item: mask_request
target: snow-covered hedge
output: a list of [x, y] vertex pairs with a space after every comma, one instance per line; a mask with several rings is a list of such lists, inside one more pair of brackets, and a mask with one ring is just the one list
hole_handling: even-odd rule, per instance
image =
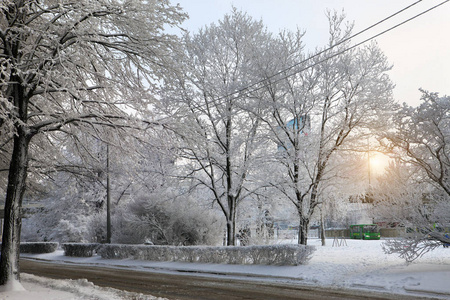
[[297, 265], [306, 263], [310, 258], [315, 248], [311, 246], [297, 245], [279, 245], [257, 246], [227, 247], [191, 246], [182, 247], [174, 246], [158, 246], [136, 245], [104, 244], [97, 249], [97, 253], [106, 259], [122, 259], [127, 258], [131, 259], [155, 261], [170, 261], [187, 262], [210, 263], [237, 264], [279, 265]]
[[61, 245], [64, 250], [65, 254], [65, 256], [80, 257], [89, 257], [93, 256], [94, 251], [98, 248], [100, 244], [96, 243], [65, 243]]
[[59, 243], [55, 242], [21, 242], [20, 245], [20, 252], [23, 253], [30, 253], [35, 254], [50, 253], [55, 252], [58, 247]]

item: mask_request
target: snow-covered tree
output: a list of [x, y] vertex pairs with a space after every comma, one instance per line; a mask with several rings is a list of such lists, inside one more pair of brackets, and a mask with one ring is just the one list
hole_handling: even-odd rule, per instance
[[[326, 244], [325, 228], [329, 227], [336, 228], [344, 228], [359, 221], [363, 215], [362, 210], [369, 204], [363, 203], [369, 187], [367, 154], [356, 152], [354, 147], [359, 147], [358, 144], [354, 146], [345, 145], [346, 150], [341, 149], [335, 153], [329, 163], [327, 175], [323, 178], [323, 182], [320, 186], [319, 192], [320, 202], [318, 206], [320, 213], [323, 234], [320, 235], [322, 239], [322, 245]], [[317, 210], [313, 213], [318, 216]]]
[[442, 245], [445, 240], [444, 232], [448, 226], [448, 217], [450, 213], [449, 197], [443, 191], [437, 189], [419, 176], [416, 167], [397, 160], [389, 166], [386, 173], [379, 179], [379, 183], [373, 188], [374, 206], [373, 210], [375, 217], [379, 220], [396, 225], [405, 230], [405, 236], [401, 239], [388, 240], [383, 243], [383, 247], [386, 253], [397, 254], [401, 257], [410, 262], [418, 258], [427, 252], [432, 250]]
[[[278, 145], [279, 151], [275, 157], [281, 167], [276, 172], [277, 180], [271, 183], [295, 205], [299, 219], [299, 231], [298, 242], [306, 245], [309, 224], [316, 208], [321, 202], [319, 193], [333, 176], [339, 174], [337, 164], [332, 162], [338, 151], [354, 147], [356, 151], [359, 143], [363, 145], [362, 134], [370, 129], [375, 130], [383, 123], [382, 118], [384, 113], [391, 110], [392, 100], [391, 95], [392, 85], [386, 73], [390, 68], [381, 50], [374, 44], [369, 45], [348, 51], [352, 25], [344, 26], [344, 17], [336, 14], [329, 14], [330, 26], [329, 47], [335, 46], [328, 51], [319, 51], [309, 60], [293, 68], [286, 68], [293, 63], [288, 60], [281, 62], [278, 68], [286, 71], [269, 78], [265, 82], [268, 97], [266, 102], [269, 108], [264, 120], [271, 128], [273, 139]], [[289, 49], [294, 49], [295, 59], [303, 58], [298, 53], [301, 49], [298, 35], [281, 50], [275, 49], [282, 54], [289, 53]]]
[[424, 174], [428, 178], [448, 195], [450, 196], [450, 96], [441, 97], [436, 93], [431, 93], [423, 90], [422, 103], [416, 108], [404, 104], [395, 117], [394, 122], [393, 130], [385, 135], [385, 145], [389, 150], [394, 151], [400, 156], [402, 160], [418, 167]]
[[148, 91], [152, 89], [163, 66], [167, 66], [165, 58], [176, 45], [174, 37], [163, 33], [166, 25], [177, 26], [185, 17], [178, 6], [171, 6], [168, 1], [114, 1], [110, 0], [92, 1], [40, 1], [6, 0], [0, 4], [0, 87], [0, 126], [2, 145], [10, 143], [11, 155], [6, 194], [4, 227], [0, 268], [0, 285], [19, 279], [18, 258], [21, 222], [20, 211], [28, 173], [29, 151], [35, 140], [59, 130], [67, 134], [80, 130], [96, 135], [98, 126], [107, 126], [112, 130], [134, 126], [129, 118], [130, 114], [147, 108], [151, 100]]
[[[37, 240], [67, 242], [110, 242], [111, 238], [117, 241], [117, 236], [126, 236], [125, 229], [118, 220], [122, 218], [124, 210], [128, 216], [136, 214], [137, 208], [132, 212], [125, 210], [135, 198], [143, 199], [140, 204], [132, 207], [146, 207], [143, 203], [146, 198], [150, 202], [156, 199], [172, 199], [175, 195], [170, 195], [172, 186], [170, 177], [174, 167], [173, 160], [166, 146], [158, 135], [163, 134], [163, 130], [159, 128], [153, 128], [141, 134], [141, 140], [136, 140], [135, 136], [122, 138], [127, 147], [121, 146], [116, 139], [111, 139], [107, 142], [91, 137], [87, 137], [80, 132], [76, 137], [76, 141], [86, 139], [83, 143], [74, 142], [74, 135], [58, 141], [63, 144], [54, 144], [65, 149], [60, 154], [64, 159], [58, 158], [58, 162], [53, 164], [46, 172], [47, 179], [42, 184], [46, 191], [40, 195], [43, 208], [38, 209], [25, 220], [22, 233], [22, 240], [29, 241]], [[108, 157], [110, 162], [108, 168], [107, 163]], [[175, 211], [173, 204], [171, 212]], [[109, 211], [107, 203], [109, 199]], [[108, 210], [110, 216], [108, 221]]]
[[260, 146], [258, 131], [260, 120], [247, 110], [248, 106], [257, 105], [257, 101], [249, 97], [241, 97], [237, 94], [231, 94], [246, 86], [258, 78], [254, 71], [254, 63], [261, 54], [261, 47], [267, 44], [271, 37], [261, 21], [254, 21], [247, 14], [234, 10], [217, 24], [213, 24], [202, 29], [198, 33], [186, 35], [184, 41], [186, 49], [182, 55], [175, 58], [180, 64], [179, 72], [169, 74], [166, 80], [165, 94], [163, 96], [165, 111], [172, 119], [170, 126], [176, 134], [179, 141], [178, 152], [179, 156], [178, 165], [185, 170], [183, 183], [186, 187], [197, 188], [203, 187], [208, 191], [211, 200], [219, 206], [225, 217], [227, 229], [227, 245], [235, 245], [236, 227], [236, 213], [239, 203], [248, 193], [247, 181], [252, 167], [258, 157], [257, 147]]
[[399, 254], [407, 260], [412, 261], [427, 252], [444, 243], [450, 242], [443, 232], [449, 226], [450, 204], [450, 97], [439, 97], [437, 93], [430, 93], [423, 90], [422, 103], [416, 108], [405, 105], [400, 109], [393, 119], [394, 123], [391, 131], [383, 135], [385, 147], [399, 162], [395, 169], [391, 170], [385, 184], [385, 193], [382, 188], [378, 195], [379, 200], [395, 215], [396, 221], [409, 227], [415, 234], [408, 239], [387, 242], [385, 248], [387, 252]]

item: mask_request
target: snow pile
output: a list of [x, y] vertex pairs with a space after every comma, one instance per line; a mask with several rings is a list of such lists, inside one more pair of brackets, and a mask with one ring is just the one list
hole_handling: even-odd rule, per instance
[[99, 300], [120, 300], [124, 299], [137, 300], [162, 300], [165, 298], [159, 298], [147, 295], [122, 291], [116, 289], [99, 287], [86, 280], [58, 280], [43, 278], [27, 274], [21, 274], [22, 285], [25, 289], [16, 288], [7, 292], [0, 291], [0, 299], [5, 300], [23, 300], [27, 299], [40, 300], [54, 300], [69, 299], [76, 300], [80, 299]]
[[12, 291], [13, 292], [18, 292], [25, 291], [24, 287], [22, 285], [19, 281], [15, 280], [10, 280], [4, 285], [0, 286], [0, 291], [1, 295], [6, 292]]

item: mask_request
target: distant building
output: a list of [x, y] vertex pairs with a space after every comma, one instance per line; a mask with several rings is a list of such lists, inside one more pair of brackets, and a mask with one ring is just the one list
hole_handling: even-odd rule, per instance
[[309, 134], [311, 127], [311, 123], [309, 115], [302, 115], [287, 122], [285, 128], [278, 127], [277, 131], [278, 141], [277, 145], [278, 151], [284, 151], [293, 146], [289, 141], [286, 132], [292, 132], [292, 134], [297, 134], [306, 136]]

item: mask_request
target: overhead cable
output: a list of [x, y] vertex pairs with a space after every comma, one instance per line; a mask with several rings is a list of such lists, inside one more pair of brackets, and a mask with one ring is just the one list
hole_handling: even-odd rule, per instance
[[[273, 78], [289, 71], [300, 65], [305, 63], [315, 58], [348, 41], [377, 26], [423, 1], [424, 0], [419, 0], [372, 25], [345, 39], [305, 59], [273, 74], [264, 79], [260, 80], [245, 87], [228, 94], [215, 99], [216, 101], [225, 99], [236, 94], [246, 93], [245, 94], [257, 91], [263, 88], [263, 86], [255, 87]], [[308, 66], [292, 72], [282, 77], [275, 80], [274, 83], [276, 83], [315, 66], [351, 50], [364, 44], [405, 24], [437, 8], [450, 1], [450, 0], [446, 0], [434, 6], [387, 29], [364, 40], [345, 49]], [[230, 98], [230, 100], [238, 99], [240, 95]]]

